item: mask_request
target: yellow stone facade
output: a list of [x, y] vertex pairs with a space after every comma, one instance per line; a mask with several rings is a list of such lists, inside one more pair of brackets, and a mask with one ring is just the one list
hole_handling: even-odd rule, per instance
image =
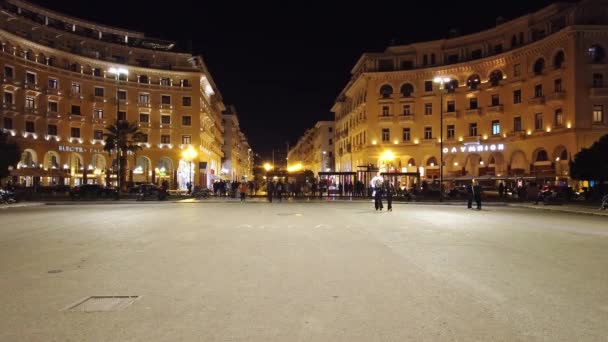
[[318, 121], [313, 128], [307, 129], [302, 137], [298, 141], [296, 145], [289, 150], [288, 155], [289, 166], [301, 165], [301, 170], [309, 170], [315, 173], [322, 171], [334, 171], [335, 160], [336, 156], [334, 146], [334, 131], [335, 129], [333, 121]]
[[[2, 97], [0, 128], [14, 136], [24, 153], [19, 169], [13, 170], [13, 179], [21, 183], [46, 185], [64, 183], [71, 186], [86, 182], [103, 184], [115, 182], [111, 156], [103, 151], [103, 128], [115, 122], [118, 115], [131, 122], [136, 122], [149, 139], [137, 153], [129, 157], [127, 179], [136, 182], [169, 182], [171, 187], [184, 189], [191, 178], [195, 184], [210, 185], [218, 176], [221, 168], [223, 136], [221, 113], [225, 108], [220, 94], [201, 57], [172, 51], [173, 43], [148, 38], [142, 33], [122, 30], [80, 20], [41, 8], [23, 1], [12, 0], [4, 2], [0, 18], [0, 58]], [[182, 150], [192, 146], [198, 155], [192, 161], [182, 158]], [[129, 73], [117, 79], [112, 68], [124, 69]]]
[[[332, 109], [336, 123], [336, 151], [344, 151], [343, 159], [353, 159], [353, 164], [343, 163], [339, 171], [356, 170], [356, 166], [373, 164], [382, 171], [419, 172], [426, 179], [438, 179], [440, 159], [440, 108], [443, 107], [443, 128], [444, 178], [451, 179], [466, 176], [508, 177], [529, 176], [546, 180], [567, 181], [569, 174], [568, 162], [581, 149], [589, 146], [608, 132], [606, 111], [608, 107], [608, 22], [607, 7], [604, 1], [584, 1], [577, 4], [555, 4], [537, 12], [499, 25], [493, 29], [465, 36], [435, 41], [388, 47], [383, 53], [365, 53], [352, 70], [352, 78], [340, 95]], [[442, 91], [440, 84], [433, 82], [437, 77], [450, 79]]]

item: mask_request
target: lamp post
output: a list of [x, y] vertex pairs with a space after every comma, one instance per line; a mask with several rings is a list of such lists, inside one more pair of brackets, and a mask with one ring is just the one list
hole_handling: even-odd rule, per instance
[[182, 151], [182, 157], [189, 162], [189, 181], [192, 187], [193, 186], [192, 171], [192, 162], [197, 156], [197, 152], [191, 146], [187, 149]]
[[322, 159], [321, 172], [324, 172], [325, 170], [325, 159], [326, 151], [322, 151]]
[[[116, 123], [116, 127], [118, 131], [119, 124], [120, 103], [119, 94], [119, 89], [120, 75], [128, 75], [128, 69], [112, 67], [108, 69], [108, 73], [116, 75], [116, 104], [117, 108]], [[120, 135], [117, 135], [115, 143], [117, 159], [117, 190], [119, 195], [118, 200], [120, 197], [121, 185], [121, 181], [120, 177], [121, 173], [120, 156], [121, 153], [119, 145], [120, 145], [119, 138]]]
[[438, 83], [440, 87], [440, 147], [440, 163], [439, 167], [440, 171], [439, 179], [440, 177], [439, 196], [439, 201], [442, 202], [443, 200], [443, 167], [444, 163], [443, 158], [443, 93], [445, 88], [445, 84], [450, 83], [451, 79], [447, 77], [437, 77], [434, 79], [434, 83]]

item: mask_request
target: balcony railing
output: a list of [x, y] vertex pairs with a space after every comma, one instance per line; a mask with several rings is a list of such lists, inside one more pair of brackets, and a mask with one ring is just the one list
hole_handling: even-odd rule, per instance
[[458, 118], [458, 111], [456, 110], [452, 111], [447, 111], [443, 113], [443, 115], [444, 119], [449, 118]]
[[62, 94], [61, 93], [58, 88], [46, 88], [45, 92], [49, 95], [54, 95], [58, 96]]
[[550, 94], [546, 96], [546, 101], [550, 103], [560, 103], [564, 101], [565, 99], [565, 92], [563, 91], [559, 92], [557, 92]]
[[16, 111], [17, 109], [15, 104], [9, 103], [3, 103], [2, 105], [2, 109], [8, 111]]
[[379, 116], [378, 120], [381, 121], [391, 121], [393, 120], [393, 116], [391, 115], [386, 115], [388, 116], [383, 115], [381, 116]]
[[138, 107], [143, 108], [151, 108], [151, 103], [149, 102], [144, 102], [138, 101]]
[[400, 115], [398, 118], [399, 121], [402, 122], [413, 122], [414, 120], [414, 116], [413, 114], [409, 114], [407, 115]]
[[469, 118], [472, 117], [479, 117], [481, 114], [481, 109], [479, 108], [472, 108], [474, 109], [469, 109], [465, 110], [465, 117]]
[[498, 105], [490, 106], [486, 108], [487, 113], [492, 114], [502, 114], [504, 110], [504, 108], [502, 104], [500, 104]]
[[545, 103], [545, 97], [543, 96], [539, 96], [537, 97], [536, 97], [529, 99], [528, 104], [534, 106], [544, 105]]
[[590, 96], [593, 97], [608, 97], [608, 87], [592, 87], [594, 88], [590, 88]]

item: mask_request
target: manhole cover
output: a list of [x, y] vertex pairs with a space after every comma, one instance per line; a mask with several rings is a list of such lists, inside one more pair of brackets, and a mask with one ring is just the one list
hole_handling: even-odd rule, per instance
[[68, 308], [68, 311], [86, 312], [109, 311], [117, 311], [121, 310], [125, 308], [131, 304], [140, 297], [138, 296], [91, 296]]

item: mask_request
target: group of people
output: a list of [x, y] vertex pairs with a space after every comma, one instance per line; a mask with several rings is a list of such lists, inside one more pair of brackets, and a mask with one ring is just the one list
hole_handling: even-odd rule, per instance
[[385, 194], [387, 201], [387, 210], [392, 213], [392, 205], [393, 197], [395, 193], [395, 188], [394, 184], [390, 181], [385, 181], [383, 177], [379, 174], [371, 179], [370, 185], [373, 189], [374, 205], [376, 211], [383, 211], [383, 205], [382, 198]]

